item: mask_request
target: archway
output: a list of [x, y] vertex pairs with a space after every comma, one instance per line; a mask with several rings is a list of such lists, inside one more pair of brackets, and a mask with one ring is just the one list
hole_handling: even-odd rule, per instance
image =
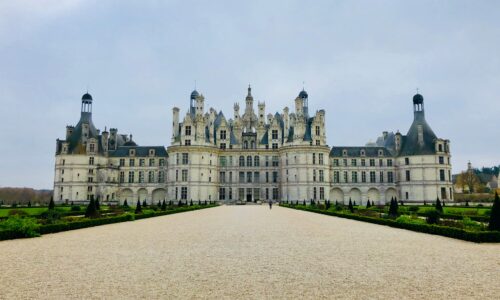
[[380, 192], [375, 188], [370, 188], [367, 193], [367, 197], [370, 201], [374, 201], [375, 203], [380, 204]]
[[331, 203], [335, 203], [335, 201], [338, 201], [338, 203], [344, 203], [344, 194], [342, 190], [338, 188], [332, 188], [330, 191], [329, 199], [333, 202]]
[[385, 192], [385, 201], [386, 203], [390, 202], [391, 198], [398, 198], [397, 195], [397, 191], [393, 188], [388, 188]]
[[166, 190], [162, 188], [158, 188], [160, 189], [155, 189], [152, 193], [152, 197], [153, 203], [158, 203], [158, 201], [162, 201], [166, 199]]
[[[147, 200], [147, 190], [144, 188], [142, 188], [138, 190], [138, 198], [141, 202], [141, 203], [145, 200]], [[149, 199], [149, 202], [151, 202], [151, 199]]]
[[126, 189], [121, 190], [119, 193], [119, 198], [120, 204], [123, 204], [126, 199], [128, 204], [129, 205], [133, 204], [133, 193], [131, 189], [126, 188]]
[[349, 195], [354, 204], [355, 201], [356, 203], [357, 204], [361, 204], [361, 191], [357, 188], [352, 188], [350, 191]]

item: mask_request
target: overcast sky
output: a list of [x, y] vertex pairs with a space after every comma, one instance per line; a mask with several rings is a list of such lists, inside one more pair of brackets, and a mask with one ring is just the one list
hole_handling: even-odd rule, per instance
[[181, 116], [185, 115], [195, 80], [199, 91], [205, 95], [205, 107], [223, 111], [227, 118], [232, 117], [233, 103], [239, 102], [243, 108], [247, 85], [251, 84], [255, 101], [266, 101], [266, 113], [280, 111], [286, 106], [294, 107], [293, 101], [305, 83], [309, 98], [309, 112], [325, 108], [328, 143], [332, 145], [360, 146], [380, 135], [383, 130], [407, 132], [413, 119], [412, 99], [417, 87], [424, 97], [427, 121], [439, 137], [451, 140], [453, 172], [463, 170], [468, 160], [478, 167], [500, 164], [500, 1], [184, 1], [88, 1], [0, 0], [0, 186], [23, 186], [52, 189], [53, 184], [55, 140], [65, 137], [65, 126], [79, 121], [81, 95], [88, 89], [94, 98], [93, 121], [98, 128], [117, 127], [120, 133], [132, 133], [138, 145], [170, 145], [173, 106], [181, 107]]

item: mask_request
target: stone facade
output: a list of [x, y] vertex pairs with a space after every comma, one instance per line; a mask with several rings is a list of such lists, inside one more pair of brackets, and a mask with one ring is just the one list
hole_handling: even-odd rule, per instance
[[450, 144], [448, 140], [437, 138], [425, 119], [422, 95], [413, 96], [414, 120], [407, 134], [385, 132], [376, 142], [359, 147], [327, 146], [324, 109], [309, 114], [307, 91], [302, 90], [294, 100], [294, 112], [286, 106], [281, 113], [266, 114], [264, 102], [258, 102], [256, 112], [251, 89], [249, 85], [242, 115], [238, 103], [234, 104], [233, 117], [228, 119], [212, 108], [205, 112], [205, 98], [195, 90], [191, 94], [188, 110], [181, 121], [179, 108], [173, 108], [171, 145], [165, 150], [163, 146], [139, 147], [132, 140], [132, 136], [118, 135], [115, 128], [101, 133], [92, 125], [91, 112], [92, 97], [86, 93], [82, 99], [82, 117], [77, 126], [68, 126], [66, 140], [58, 140], [56, 153], [55, 198], [60, 201], [87, 200], [95, 196], [108, 201], [129, 201], [146, 200], [154, 202], [165, 199], [175, 201], [221, 201], [226, 203], [268, 201], [327, 200], [347, 203], [350, 199], [360, 204], [370, 201], [382, 204], [394, 197], [399, 200], [419, 202], [440, 199], [451, 200], [453, 196], [451, 179]]

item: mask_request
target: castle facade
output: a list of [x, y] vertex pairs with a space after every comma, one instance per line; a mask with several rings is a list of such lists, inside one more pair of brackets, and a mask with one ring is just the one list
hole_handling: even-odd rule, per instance
[[418, 202], [440, 199], [451, 200], [453, 196], [451, 177], [450, 144], [448, 140], [438, 138], [426, 121], [424, 111], [424, 98], [418, 93], [413, 98], [414, 119], [407, 134], [385, 132], [376, 142], [359, 147], [327, 145], [325, 125], [325, 110], [309, 112], [308, 95], [303, 89], [295, 99], [293, 111], [286, 107], [280, 112], [266, 115], [265, 102], [259, 102], [255, 112], [251, 88], [249, 85], [242, 113], [238, 103], [234, 104], [233, 117], [229, 118], [213, 109], [205, 110], [205, 98], [195, 90], [191, 93], [188, 110], [181, 119], [180, 108], [173, 107], [171, 144], [166, 150], [164, 146], [138, 146], [129, 135], [118, 134], [116, 129], [100, 131], [95, 128], [92, 119], [92, 97], [86, 93], [82, 98], [81, 118], [76, 126], [66, 126], [66, 140], [57, 140], [54, 188], [54, 198], [59, 201], [87, 201], [94, 197], [104, 202], [145, 201], [155, 203], [159, 201], [218, 201], [226, 203], [269, 201], [323, 201], [327, 200], [347, 203], [350, 199], [362, 205], [369, 201], [382, 204], [394, 197], [400, 200]]

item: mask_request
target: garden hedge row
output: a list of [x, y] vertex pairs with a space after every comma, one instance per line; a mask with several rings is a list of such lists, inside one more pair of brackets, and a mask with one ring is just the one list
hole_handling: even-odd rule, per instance
[[[218, 206], [216, 205], [203, 205], [201, 206], [188, 206], [176, 208], [172, 210], [140, 214], [126, 214], [118, 216], [92, 219], [87, 219], [79, 221], [64, 223], [43, 225], [39, 227], [38, 232], [41, 234], [55, 233], [65, 231], [78, 229], [122, 222], [130, 221], [147, 218], [166, 215], [183, 212], [196, 210]], [[3, 240], [21, 238], [25, 237], [23, 233], [13, 230], [0, 230], [0, 241]]]
[[333, 211], [322, 210], [315, 208], [300, 206], [283, 205], [281, 206], [327, 215], [334, 216], [361, 221], [398, 228], [410, 230], [425, 233], [439, 235], [478, 243], [485, 242], [500, 242], [500, 231], [492, 231], [474, 232], [456, 228], [436, 225], [424, 224], [417, 224], [397, 222], [391, 219], [376, 218], [351, 214], [341, 213]]

